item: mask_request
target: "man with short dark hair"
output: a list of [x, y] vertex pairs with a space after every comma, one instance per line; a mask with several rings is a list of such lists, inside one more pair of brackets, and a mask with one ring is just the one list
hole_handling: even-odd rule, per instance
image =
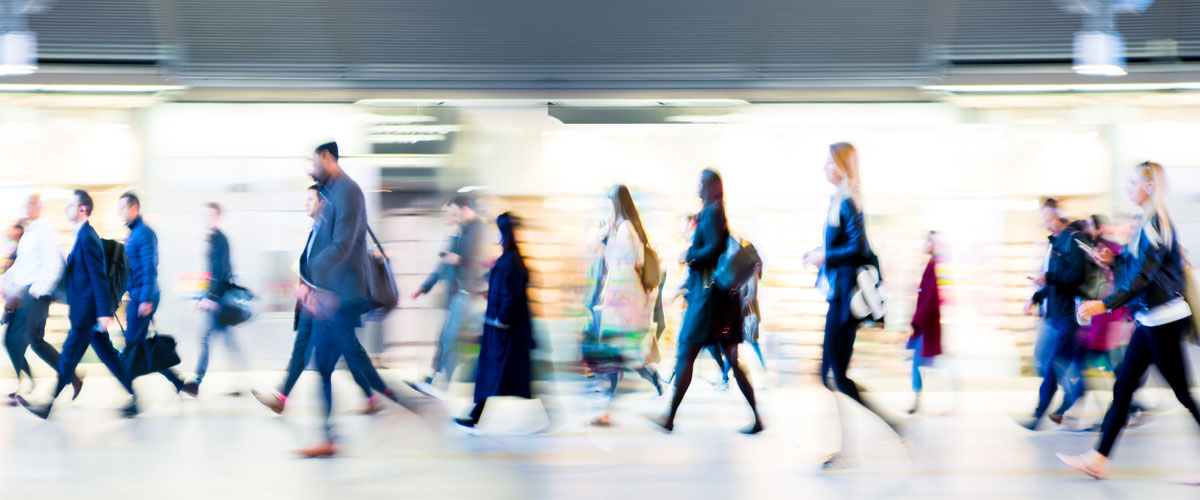
[[[300, 271], [304, 282], [297, 289], [297, 297], [313, 318], [312, 344], [314, 357], [322, 379], [325, 438], [323, 444], [298, 452], [304, 457], [328, 457], [337, 453], [333, 428], [331, 423], [332, 395], [331, 376], [338, 359], [344, 356], [350, 369], [378, 376], [354, 333], [368, 304], [367, 289], [367, 275], [370, 264], [366, 243], [367, 220], [364, 194], [360, 187], [340, 167], [337, 143], [330, 142], [317, 147], [313, 154], [312, 176], [318, 183], [325, 203], [307, 247], [301, 257]], [[389, 389], [383, 389], [385, 395], [399, 403], [398, 397]], [[370, 383], [374, 387], [383, 382], [379, 380]]]
[[[144, 221], [140, 212], [140, 199], [132, 192], [125, 192], [118, 201], [118, 214], [129, 228], [130, 232], [125, 244], [125, 252], [129, 262], [130, 272], [126, 288], [129, 298], [126, 310], [125, 350], [127, 351], [145, 341], [160, 299], [160, 291], [157, 279], [158, 274], [157, 269], [159, 258], [156, 233]], [[183, 392], [193, 397], [197, 396], [198, 386], [195, 382], [184, 383], [174, 369], [169, 368], [158, 372], [172, 384], [177, 392]], [[124, 368], [131, 378], [138, 377], [127, 363]]]
[[[245, 372], [247, 368], [247, 363], [229, 326], [222, 324], [219, 314], [222, 297], [233, 286], [230, 243], [219, 227], [222, 211], [221, 206], [213, 201], [205, 204], [205, 227], [210, 231], [207, 239], [209, 244], [208, 257], [209, 276], [207, 292], [198, 305], [199, 309], [207, 312], [209, 317], [206, 329], [201, 341], [201, 350], [197, 363], [195, 383], [199, 386], [206, 374], [209, 362], [211, 339], [218, 336], [223, 339], [238, 369]], [[231, 395], [241, 395], [240, 391], [234, 390]]]
[[39, 405], [32, 405], [21, 396], [17, 396], [18, 403], [42, 419], [48, 418], [54, 399], [74, 378], [75, 369], [90, 344], [100, 360], [113, 374], [133, 399], [122, 411], [127, 418], [137, 414], [136, 397], [129, 378], [122, 368], [118, 353], [111, 343], [107, 330], [114, 312], [103, 246], [98, 235], [88, 222], [94, 208], [93, 200], [85, 190], [76, 190], [67, 203], [65, 216], [74, 224], [72, 241], [63, 279], [68, 303], [71, 327], [63, 346], [62, 354], [59, 359], [57, 383], [49, 401]]
[[[440, 398], [439, 390], [447, 390], [459, 361], [458, 355], [460, 335], [465, 331], [480, 332], [483, 321], [474, 324], [476, 304], [480, 295], [485, 289], [482, 277], [484, 272], [479, 260], [479, 247], [486, 236], [486, 230], [475, 209], [474, 200], [465, 195], [457, 195], [444, 205], [443, 214], [447, 221], [457, 226], [458, 230], [449, 239], [446, 250], [440, 253], [438, 266], [417, 291], [412, 294], [413, 301], [431, 291], [441, 280], [447, 283], [446, 317], [440, 335], [430, 374], [422, 381], [407, 383], [416, 390], [435, 398]], [[442, 384], [438, 383], [439, 374], [444, 378]]]

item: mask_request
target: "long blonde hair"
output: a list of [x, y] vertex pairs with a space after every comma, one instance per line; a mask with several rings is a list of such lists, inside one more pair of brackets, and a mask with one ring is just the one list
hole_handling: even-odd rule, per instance
[[[1151, 244], [1157, 247], [1160, 241], [1168, 247], [1172, 247], [1173, 237], [1173, 229], [1166, 205], [1168, 183], [1164, 168], [1160, 163], [1145, 161], [1135, 167], [1135, 172], [1150, 183], [1149, 202], [1149, 207], [1143, 207], [1146, 211], [1139, 229], [1133, 236], [1130, 246], [1130, 251], [1136, 256], [1140, 237], [1145, 233], [1151, 236], [1150, 240]], [[1153, 227], [1152, 221], [1156, 216], [1159, 224], [1157, 229]]]
[[830, 225], [836, 226], [840, 223], [838, 210], [841, 200], [849, 198], [854, 204], [857, 210], [862, 211], [861, 188], [857, 150], [850, 142], [839, 142], [829, 145], [830, 158], [841, 180], [837, 187], [837, 191], [834, 196], [828, 217]]

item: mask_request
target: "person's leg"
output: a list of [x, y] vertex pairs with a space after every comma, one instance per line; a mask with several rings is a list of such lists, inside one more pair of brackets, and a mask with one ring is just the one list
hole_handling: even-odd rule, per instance
[[1191, 394], [1186, 351], [1181, 345], [1181, 338], [1184, 330], [1192, 327], [1184, 320], [1156, 327], [1152, 338], [1151, 353], [1154, 363], [1172, 390], [1176, 398], [1189, 412], [1197, 423], [1200, 424], [1200, 410]]
[[208, 325], [201, 339], [200, 353], [197, 362], [195, 383], [200, 384], [205, 376], [208, 368], [210, 352], [210, 345], [214, 333], [223, 328], [218, 324], [216, 314], [208, 314]]
[[722, 346], [725, 357], [732, 370], [734, 377], [739, 388], [750, 406], [754, 416], [754, 422], [748, 427], [742, 430], [743, 433], [752, 434], [759, 433], [762, 429], [762, 423], [758, 411], [754, 391], [745, 370], [738, 361], [738, 344], [730, 344]]
[[32, 379], [32, 373], [25, 356], [28, 344], [28, 320], [30, 304], [22, 302], [18, 309], [11, 314], [5, 333], [4, 343], [18, 380], [18, 390], [13, 392], [19, 392], [22, 376]]
[[434, 371], [431, 375], [430, 384], [436, 383], [438, 374], [442, 374], [444, 378], [439, 388], [446, 390], [449, 386], [459, 362], [458, 342], [460, 331], [470, 311], [470, 295], [460, 293], [451, 299], [447, 309], [447, 313], [443, 327], [439, 337], [438, 349], [435, 358]]
[[1060, 342], [1054, 363], [1054, 369], [1058, 371], [1058, 382], [1062, 385], [1064, 393], [1060, 407], [1055, 413], [1060, 416], [1065, 414], [1083, 395], [1084, 391], [1082, 376], [1080, 352], [1076, 337], [1078, 326], [1074, 321], [1069, 321], [1057, 326], [1060, 332]]
[[1139, 326], [1133, 333], [1126, 351], [1125, 357], [1118, 368], [1117, 378], [1113, 390], [1113, 401], [1105, 415], [1102, 425], [1102, 435], [1095, 450], [1100, 454], [1108, 458], [1121, 431], [1128, 419], [1128, 408], [1134, 392], [1152, 360], [1151, 345], [1153, 332], [1147, 328]]
[[694, 363], [703, 346], [692, 344], [680, 344], [677, 357], [676, 372], [674, 383], [674, 392], [670, 406], [662, 421], [664, 428], [673, 429], [673, 424], [677, 411], [690, 384], [693, 374]]
[[96, 325], [95, 320], [83, 321], [73, 325], [64, 342], [57, 370], [57, 380], [55, 389], [51, 396], [51, 401], [71, 382], [76, 368], [92, 339], [92, 331]]
[[308, 362], [311, 350], [310, 346], [313, 328], [313, 319], [304, 312], [297, 323], [297, 329], [292, 351], [289, 359], [287, 375], [283, 383], [280, 387], [279, 392], [282, 396], [287, 397], [294, 387]]
[[1058, 329], [1051, 326], [1047, 332], [1045, 357], [1042, 361], [1042, 368], [1043, 380], [1039, 390], [1039, 397], [1037, 406], [1033, 414], [1034, 426], [1045, 415], [1057, 391], [1060, 380], [1061, 370], [1056, 369], [1058, 356], [1062, 344]]
[[922, 379], [919, 369], [922, 363], [923, 358], [921, 356], [924, 341], [924, 337], [918, 337], [917, 342], [914, 344], [912, 370], [912, 391], [919, 397], [923, 387]]
[[862, 397], [861, 390], [853, 380], [848, 377], [848, 369], [852, 355], [858, 327], [858, 322], [852, 320], [843, 326], [844, 329], [837, 340], [837, 352], [834, 358], [833, 374], [838, 390], [864, 408], [873, 413], [899, 434], [898, 423], [887, 417]]
[[391, 396], [391, 390], [382, 379], [368, 354], [356, 336], [354, 323], [350, 323], [348, 335], [340, 339], [343, 347], [342, 354], [346, 362], [347, 367], [353, 374], [357, 373], [371, 389]]
[[760, 362], [760, 364], [764, 371], [767, 369], [760, 345], [758, 341], [749, 341], [748, 343], [752, 346]]
[[48, 296], [32, 300], [30, 314], [26, 325], [27, 341], [35, 354], [50, 366], [57, 367], [60, 354], [52, 345], [45, 340], [45, 328], [52, 299]]
[[313, 356], [321, 378], [322, 418], [325, 443], [332, 444], [335, 440], [331, 418], [332, 412], [332, 377], [337, 361], [341, 356], [339, 336], [346, 335], [353, 335], [353, 330], [345, 332], [344, 323], [337, 313], [331, 318], [326, 320], [315, 320], [313, 327]]
[[126, 391], [131, 395], [135, 395], [132, 385], [132, 380], [120, 361], [120, 355], [113, 345], [107, 332], [92, 329], [91, 347], [102, 363], [109, 369], [118, 380]]
[[721, 352], [719, 346], [715, 345], [710, 345], [705, 348], [709, 352], [716, 363], [720, 371], [723, 384], [727, 385], [729, 381], [728, 367], [727, 362]]

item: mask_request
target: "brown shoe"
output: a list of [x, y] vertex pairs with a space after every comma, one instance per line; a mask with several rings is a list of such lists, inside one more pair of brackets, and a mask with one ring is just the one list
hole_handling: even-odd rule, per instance
[[272, 391], [272, 393], [268, 394], [261, 393], [256, 390], [252, 390], [251, 393], [259, 402], [273, 411], [277, 414], [281, 414], [285, 406], [285, 400], [278, 392]]
[[1048, 419], [1057, 425], [1061, 425], [1065, 417], [1061, 414], [1049, 414]]
[[296, 452], [300, 457], [307, 458], [325, 458], [332, 457], [340, 451], [339, 447], [331, 443], [325, 443], [311, 448], [299, 450]]

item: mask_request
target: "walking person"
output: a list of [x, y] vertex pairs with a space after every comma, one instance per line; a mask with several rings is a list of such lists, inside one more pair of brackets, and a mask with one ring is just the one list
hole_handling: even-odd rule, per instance
[[643, 277], [646, 267], [646, 255], [649, 244], [641, 219], [628, 188], [618, 184], [609, 195], [612, 206], [602, 245], [604, 271], [598, 304], [594, 308], [599, 319], [599, 328], [591, 329], [585, 347], [599, 378], [608, 380], [607, 400], [604, 412], [589, 422], [593, 425], [609, 427], [617, 387], [625, 369], [645, 373], [660, 395], [662, 390], [658, 374], [647, 367], [649, 351], [643, 347], [648, 337], [660, 276], [654, 279], [654, 286], [647, 290]]
[[344, 357], [350, 370], [362, 373], [391, 400], [400, 403], [399, 398], [383, 384], [355, 333], [368, 306], [367, 288], [368, 252], [366, 247], [367, 221], [365, 198], [360, 187], [340, 166], [337, 143], [330, 142], [317, 147], [313, 155], [312, 177], [317, 181], [324, 204], [301, 260], [300, 270], [303, 283], [297, 287], [297, 298], [313, 317], [312, 340], [313, 355], [322, 380], [324, 438], [321, 444], [297, 452], [303, 457], [327, 457], [335, 455], [339, 450], [332, 422], [332, 374], [338, 360]]
[[439, 391], [447, 390], [459, 361], [459, 344], [465, 331], [478, 331], [475, 319], [476, 302], [483, 290], [483, 267], [480, 263], [480, 246], [486, 236], [486, 230], [475, 209], [475, 200], [465, 195], [457, 195], [443, 207], [443, 216], [457, 227], [456, 234], [450, 238], [446, 250], [439, 255], [439, 264], [435, 270], [412, 296], [413, 300], [431, 292], [439, 282], [446, 281], [446, 316], [440, 335], [430, 374], [422, 381], [408, 383], [413, 389], [435, 398], [440, 397]]
[[1081, 455], [1056, 454], [1068, 467], [1098, 479], [1108, 477], [1110, 458], [1118, 437], [1127, 421], [1133, 394], [1150, 365], [1156, 366], [1181, 404], [1187, 409], [1195, 421], [1200, 425], [1200, 409], [1190, 393], [1187, 356], [1181, 344], [1184, 334], [1194, 326], [1191, 320], [1191, 307], [1183, 298], [1187, 278], [1185, 272], [1179, 238], [1165, 204], [1168, 186], [1164, 168], [1159, 163], [1143, 162], [1135, 168], [1128, 185], [1129, 199], [1144, 211], [1141, 227], [1133, 235], [1120, 256], [1115, 256], [1105, 248], [1089, 255], [1094, 261], [1113, 269], [1116, 279], [1116, 289], [1102, 300], [1087, 300], [1078, 307], [1078, 316], [1085, 320], [1126, 305], [1133, 313], [1137, 325], [1118, 371], [1113, 393], [1113, 401], [1104, 417], [1101, 436], [1096, 448]]
[[914, 415], [919, 411], [923, 384], [920, 368], [931, 364], [936, 356], [942, 354], [941, 335], [940, 296], [938, 288], [936, 269], [937, 256], [936, 247], [937, 232], [931, 231], [926, 238], [925, 252], [930, 256], [919, 286], [915, 309], [911, 325], [911, 334], [907, 344], [908, 348], [913, 350], [913, 360], [911, 380], [914, 397], [913, 407], [907, 412]]
[[[225, 293], [233, 285], [230, 246], [227, 238], [219, 226], [222, 213], [222, 207], [213, 201], [205, 205], [205, 223], [209, 233], [207, 237], [209, 248], [207, 253], [208, 257], [209, 276], [207, 292], [198, 305], [199, 309], [207, 313], [208, 319], [206, 329], [201, 338], [201, 348], [195, 372], [195, 383], [198, 387], [206, 376], [209, 363], [210, 345], [213, 338], [218, 337], [223, 340], [236, 369], [244, 373], [248, 368], [246, 359], [237, 343], [230, 326], [223, 324], [220, 318], [220, 304]], [[235, 396], [241, 395], [240, 391], [234, 390], [229, 394]]]
[[685, 291], [687, 303], [679, 336], [674, 392], [670, 405], [664, 414], [650, 420], [666, 432], [673, 431], [675, 416], [692, 379], [695, 360], [704, 347], [718, 345], [732, 367], [737, 384], [753, 412], [753, 422], [739, 432], [755, 435], [764, 429], [758, 410], [753, 388], [743, 367], [738, 364], [738, 346], [743, 340], [743, 327], [740, 298], [736, 290], [722, 291], [713, 286], [711, 280], [721, 255], [727, 247], [729, 231], [725, 214], [722, 179], [716, 171], [707, 169], [702, 172], [698, 192], [704, 206], [697, 217], [696, 229], [691, 245], [681, 259], [689, 269]]
[[529, 276], [515, 236], [515, 230], [519, 223], [515, 216], [506, 212], [496, 219], [502, 253], [489, 272], [488, 297], [480, 349], [472, 409], [467, 416], [454, 419], [455, 424], [470, 431], [480, 422], [488, 398], [495, 396], [512, 396], [532, 399], [532, 370], [531, 351], [536, 347], [532, 329], [532, 319], [527, 292]]
[[[269, 393], [261, 393], [256, 390], [251, 390], [252, 395], [262, 404], [279, 415], [284, 411], [288, 398], [310, 359], [313, 324], [313, 315], [297, 300], [293, 327], [296, 333], [285, 379], [276, 391]], [[367, 404], [360, 413], [370, 415], [375, 414], [382, 410], [378, 396], [373, 394], [373, 389], [366, 373], [361, 370], [351, 369], [351, 374], [355, 382], [365, 394]], [[320, 217], [325, 204], [320, 195], [318, 185], [314, 184], [307, 188], [305, 210], [307, 215], [315, 221]], [[387, 390], [376, 372], [372, 378], [377, 380], [377, 388]], [[312, 233], [316, 228], [314, 223], [314, 229], [310, 233], [308, 241], [312, 240]], [[367, 356], [364, 350], [362, 356]]]
[[[27, 223], [17, 245], [16, 256], [11, 265], [0, 277], [0, 290], [3, 290], [8, 308], [13, 310], [5, 334], [5, 344], [18, 378], [18, 388], [9, 398], [26, 393], [21, 390], [22, 382], [28, 380], [30, 390], [33, 385], [32, 373], [25, 355], [30, 346], [45, 363], [57, 369], [60, 353], [45, 340], [45, 327], [52, 296], [63, 274], [63, 260], [57, 246], [56, 231], [50, 222], [42, 217], [42, 201], [40, 195], [35, 193], [28, 197], [25, 206]], [[75, 375], [71, 380], [74, 391], [73, 398], [77, 396], [82, 387], [82, 379]]]
[[[826, 318], [820, 375], [822, 382], [828, 390], [840, 392], [876, 415], [900, 435], [899, 423], [886, 417], [863, 399], [859, 386], [847, 376], [858, 328], [862, 320], [855, 317], [851, 310], [851, 299], [855, 289], [857, 268], [871, 261], [872, 254], [865, 230], [860, 183], [858, 155], [853, 145], [843, 142], [831, 145], [825, 168], [826, 179], [837, 189], [832, 197], [824, 232], [824, 245], [807, 253], [804, 258], [805, 264], [819, 267], [818, 286], [825, 290], [828, 307]], [[831, 455], [822, 466], [822, 470], [833, 470], [845, 467], [848, 463], [840, 450]], [[846, 447], [849, 439], [845, 416], [838, 410], [841, 418], [842, 448]]]
[[88, 221], [95, 207], [91, 197], [85, 190], [75, 190], [66, 206], [66, 217], [74, 224], [71, 250], [66, 260], [63, 282], [69, 309], [70, 328], [57, 367], [57, 382], [49, 400], [40, 404], [32, 404], [22, 397], [17, 395], [17, 402], [43, 420], [48, 417], [55, 399], [67, 385], [76, 380], [75, 369], [90, 345], [101, 362], [108, 368], [131, 397], [131, 402], [121, 410], [125, 417], [134, 417], [138, 411], [136, 398], [130, 379], [121, 365], [118, 352], [113, 346], [107, 331], [115, 310], [113, 293], [106, 270], [105, 254], [100, 238]]
[[1041, 211], [1046, 228], [1049, 232], [1050, 255], [1046, 271], [1033, 278], [1033, 283], [1040, 287], [1024, 310], [1027, 315], [1031, 314], [1036, 303], [1046, 300], [1046, 319], [1049, 325], [1048, 352], [1043, 362], [1048, 364], [1043, 370], [1043, 381], [1040, 388], [1038, 404], [1031, 417], [1020, 424], [1028, 429], [1035, 431], [1048, 410], [1059, 385], [1063, 387], [1064, 392], [1061, 406], [1048, 417], [1054, 424], [1061, 424], [1065, 414], [1083, 394], [1083, 383], [1080, 371], [1077, 335], [1079, 324], [1075, 315], [1075, 305], [1086, 277], [1086, 255], [1080, 244], [1087, 244], [1083, 235], [1069, 227], [1069, 222], [1059, 209], [1056, 200], [1050, 199], [1043, 204]]
[[[156, 311], [160, 298], [160, 291], [157, 279], [159, 257], [157, 235], [144, 221], [140, 212], [140, 199], [132, 192], [126, 192], [118, 199], [118, 213], [130, 231], [125, 244], [125, 252], [129, 262], [130, 272], [126, 290], [130, 299], [126, 307], [125, 350], [130, 351], [133, 347], [146, 341], [150, 324]], [[177, 393], [182, 392], [194, 397], [198, 395], [198, 382], [184, 382], [172, 367], [158, 372], [173, 385]], [[127, 362], [124, 368], [132, 380], [137, 377]]]

